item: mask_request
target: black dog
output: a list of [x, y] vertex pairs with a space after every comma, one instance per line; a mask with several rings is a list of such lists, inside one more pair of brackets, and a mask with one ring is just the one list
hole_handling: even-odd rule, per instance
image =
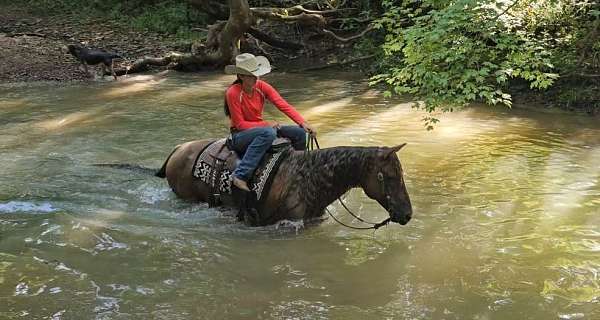
[[102, 76], [104, 76], [106, 70], [105, 67], [110, 67], [111, 73], [116, 81], [117, 77], [114, 71], [114, 59], [118, 59], [123, 58], [119, 55], [114, 53], [110, 53], [98, 50], [93, 50], [77, 45], [71, 44], [67, 46], [68, 51], [83, 65], [86, 73], [88, 73], [87, 65], [96, 65], [102, 63]]

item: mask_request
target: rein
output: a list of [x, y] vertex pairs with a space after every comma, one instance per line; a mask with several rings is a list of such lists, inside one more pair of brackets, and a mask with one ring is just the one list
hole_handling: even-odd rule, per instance
[[[363, 223], [372, 225], [367, 227], [357, 227], [345, 224], [339, 220], [331, 213], [326, 206], [325, 210], [329, 215], [335, 221], [341, 225], [352, 229], [361, 230], [367, 230], [371, 229], [376, 230], [383, 226], [387, 225], [391, 221], [390, 217], [378, 223], [369, 222], [361, 218], [352, 212], [343, 202], [340, 197], [338, 200], [339, 202], [348, 213], [353, 217]], [[312, 151], [316, 145], [317, 149], [321, 149], [320, 148], [317, 138], [313, 134], [309, 134], [309, 139], [307, 142], [307, 150]], [[385, 183], [383, 179], [378, 179], [382, 182], [385, 191]]]

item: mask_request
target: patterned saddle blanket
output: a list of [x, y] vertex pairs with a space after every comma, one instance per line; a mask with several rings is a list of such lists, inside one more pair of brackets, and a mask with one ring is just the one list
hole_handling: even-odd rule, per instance
[[[211, 189], [213, 195], [217, 196], [223, 194], [232, 195], [232, 174], [240, 160], [236, 152], [230, 149], [227, 145], [227, 139], [220, 139], [212, 142], [199, 152], [194, 165], [192, 175], [208, 185]], [[260, 202], [264, 190], [268, 190], [275, 174], [282, 160], [284, 159], [291, 147], [289, 139], [277, 138], [270, 149], [263, 158], [257, 169], [255, 170], [253, 178], [248, 182], [249, 186], [256, 197], [256, 201]]]

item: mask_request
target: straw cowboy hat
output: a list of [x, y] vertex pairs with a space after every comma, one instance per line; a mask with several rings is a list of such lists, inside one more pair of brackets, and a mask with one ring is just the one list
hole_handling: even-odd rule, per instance
[[237, 74], [252, 75], [258, 77], [266, 74], [271, 71], [271, 67], [269, 62], [267, 58], [263, 56], [255, 56], [249, 53], [242, 53], [244, 54], [237, 55], [235, 59], [235, 65], [227, 65], [225, 68], [225, 73], [230, 74]]

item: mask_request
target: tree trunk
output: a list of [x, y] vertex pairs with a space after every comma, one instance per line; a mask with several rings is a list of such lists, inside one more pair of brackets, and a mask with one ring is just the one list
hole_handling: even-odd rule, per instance
[[[229, 17], [226, 23], [216, 23], [210, 27], [206, 44], [196, 47], [191, 54], [180, 54], [172, 53], [162, 57], [148, 57], [138, 60], [132, 65], [126, 68], [115, 70], [117, 75], [131, 74], [148, 70], [149, 66], [168, 66], [168, 68], [183, 71], [188, 71], [211, 70], [221, 68], [232, 61], [233, 57], [239, 53], [239, 44], [240, 40], [249, 29], [253, 22], [252, 14], [249, 7], [247, 0], [229, 0]], [[200, 0], [190, 0], [193, 5], [198, 6], [208, 6], [215, 5], [217, 9], [221, 6], [212, 1]]]
[[243, 35], [252, 26], [252, 15], [247, 0], [229, 0], [230, 8], [230, 14], [227, 23], [220, 34], [219, 42], [219, 55], [223, 63], [227, 63], [231, 61], [233, 57], [239, 53], [239, 42]]
[[[287, 23], [298, 24], [315, 30], [320, 33], [329, 35], [338, 41], [347, 42], [360, 38], [373, 28], [369, 27], [359, 35], [347, 38], [340, 37], [325, 27], [328, 23], [324, 16], [336, 15], [343, 11], [354, 10], [354, 8], [340, 9], [333, 8], [329, 10], [319, 11], [306, 9], [301, 5], [285, 8], [250, 8], [247, 0], [228, 0], [229, 9], [222, 1], [212, 0], [187, 0], [193, 7], [206, 13], [210, 16], [219, 20], [209, 26], [206, 43], [198, 45], [193, 45], [191, 54], [183, 54], [171, 53], [163, 57], [148, 57], [138, 60], [132, 65], [123, 69], [115, 70], [118, 75], [135, 73], [145, 71], [151, 66], [166, 66], [171, 69], [186, 71], [214, 70], [222, 67], [232, 61], [235, 56], [239, 54], [240, 42], [245, 33], [251, 33], [255, 38], [267, 43], [272, 46], [289, 50], [299, 50], [305, 47], [302, 43], [296, 43], [278, 40], [266, 33], [252, 28], [257, 19], [262, 19]], [[228, 11], [227, 20], [221, 19], [226, 16]]]

